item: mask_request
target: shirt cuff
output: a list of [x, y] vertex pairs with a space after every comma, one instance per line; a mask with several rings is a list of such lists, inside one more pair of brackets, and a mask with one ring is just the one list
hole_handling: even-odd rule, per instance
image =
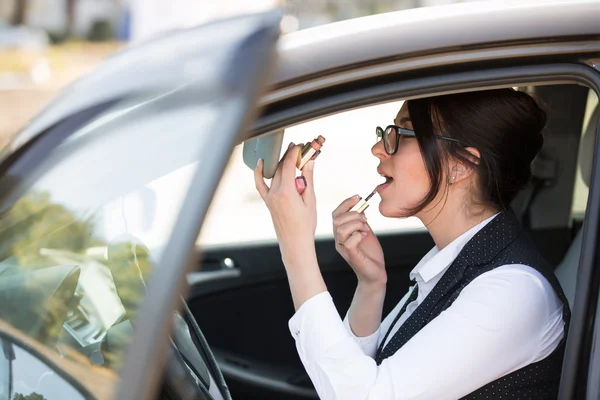
[[330, 294], [327, 290], [318, 294], [305, 301], [289, 321], [288, 325], [291, 333], [294, 338], [301, 357], [311, 359], [319, 355], [325, 354], [328, 349], [342, 341], [351, 337], [340, 317]]
[[353, 332], [351, 328], [349, 322], [348, 315], [347, 313], [343, 321], [343, 322], [347, 330], [351, 336], [358, 345], [365, 355], [374, 358], [377, 348], [377, 342], [379, 337], [380, 327], [372, 334], [364, 337], [356, 336]]

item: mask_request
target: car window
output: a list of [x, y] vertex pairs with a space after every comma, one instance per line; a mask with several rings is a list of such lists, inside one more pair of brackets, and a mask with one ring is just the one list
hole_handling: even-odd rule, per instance
[[139, 98], [139, 107], [131, 107], [131, 98], [115, 106], [80, 128], [54, 150], [43, 164], [24, 176], [10, 175], [3, 177], [2, 187], [11, 188], [14, 196], [5, 196], [0, 208], [0, 330], [5, 326], [16, 329], [35, 343], [43, 346], [59, 366], [69, 365], [79, 375], [74, 377], [109, 398], [117, 381], [132, 334], [137, 312], [144, 298], [148, 281], [171, 234], [193, 174], [199, 166], [198, 155], [203, 146], [210, 143], [208, 136], [200, 133], [212, 130], [226, 99], [205, 104], [166, 108], [160, 95], [151, 100], [145, 96]]
[[[375, 143], [375, 127], [393, 124], [393, 120], [402, 105], [402, 100], [343, 112], [296, 125], [285, 129], [282, 152], [283, 154], [289, 142], [302, 143], [310, 142], [319, 135], [326, 137], [326, 142], [315, 164], [315, 188], [317, 199], [318, 224], [316, 234], [318, 238], [333, 238], [331, 213], [343, 200], [355, 194], [365, 197], [383, 180], [376, 171], [379, 161], [371, 153], [371, 148]], [[275, 241], [276, 237], [270, 218], [269, 212], [254, 187], [253, 173], [242, 161], [242, 144], [235, 148], [203, 226], [199, 241], [202, 245], [220, 245], [224, 244], [263, 241]], [[406, 231], [420, 231], [425, 229], [422, 223], [416, 218], [400, 219], [384, 218], [378, 211], [379, 197], [375, 196], [369, 203], [369, 208], [365, 213], [373, 230], [378, 233], [388, 233]]]
[[[580, 163], [578, 163], [573, 199], [572, 214], [575, 219], [583, 220], [586, 208], [589, 190], [589, 189], [582, 176], [582, 171]], [[597, 120], [595, 121], [591, 120], [593, 111], [598, 107], [598, 98], [593, 90], [589, 90], [583, 123], [582, 136], [585, 134], [588, 128], [589, 124], [597, 124]], [[593, 151], [593, 149], [589, 149], [584, 146], [580, 146], [579, 158], [581, 159], [583, 152]]]

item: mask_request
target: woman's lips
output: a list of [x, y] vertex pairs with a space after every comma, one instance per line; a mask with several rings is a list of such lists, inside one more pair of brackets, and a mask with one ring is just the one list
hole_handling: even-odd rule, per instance
[[384, 177], [386, 178], [386, 181], [383, 183], [377, 186], [377, 189], [376, 189], [378, 193], [381, 193], [381, 191], [388, 187], [393, 182], [393, 178], [388, 177]]

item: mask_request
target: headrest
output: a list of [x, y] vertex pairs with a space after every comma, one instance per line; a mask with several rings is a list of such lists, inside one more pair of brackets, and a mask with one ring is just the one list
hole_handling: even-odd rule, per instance
[[593, 158], [595, 146], [595, 138], [597, 129], [600, 109], [599, 105], [596, 105], [595, 110], [593, 111], [588, 123], [581, 141], [580, 153], [580, 157], [579, 161], [583, 180], [588, 187], [590, 186], [592, 171]]

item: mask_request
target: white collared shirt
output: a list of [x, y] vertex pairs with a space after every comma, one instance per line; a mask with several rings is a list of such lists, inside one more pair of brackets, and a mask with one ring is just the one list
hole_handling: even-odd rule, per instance
[[[376, 350], [396, 316], [410, 295], [410, 290], [384, 320], [377, 331], [366, 337], [355, 337], [346, 318], [341, 320], [328, 291], [317, 294], [305, 302], [289, 321], [289, 328], [295, 340], [299, 356], [321, 399], [350, 400], [458, 399], [495, 380], [527, 365], [544, 359], [558, 346], [564, 334], [562, 305], [548, 281], [537, 270], [525, 265], [513, 264], [500, 267], [480, 275], [465, 287], [451, 306], [422, 329], [400, 349], [377, 366], [374, 359]], [[406, 312], [399, 319], [388, 337], [388, 341], [431, 291], [468, 241], [495, 216], [493, 216], [466, 232], [440, 251], [435, 247], [420, 261], [410, 274], [419, 288], [417, 299], [408, 305]]]

